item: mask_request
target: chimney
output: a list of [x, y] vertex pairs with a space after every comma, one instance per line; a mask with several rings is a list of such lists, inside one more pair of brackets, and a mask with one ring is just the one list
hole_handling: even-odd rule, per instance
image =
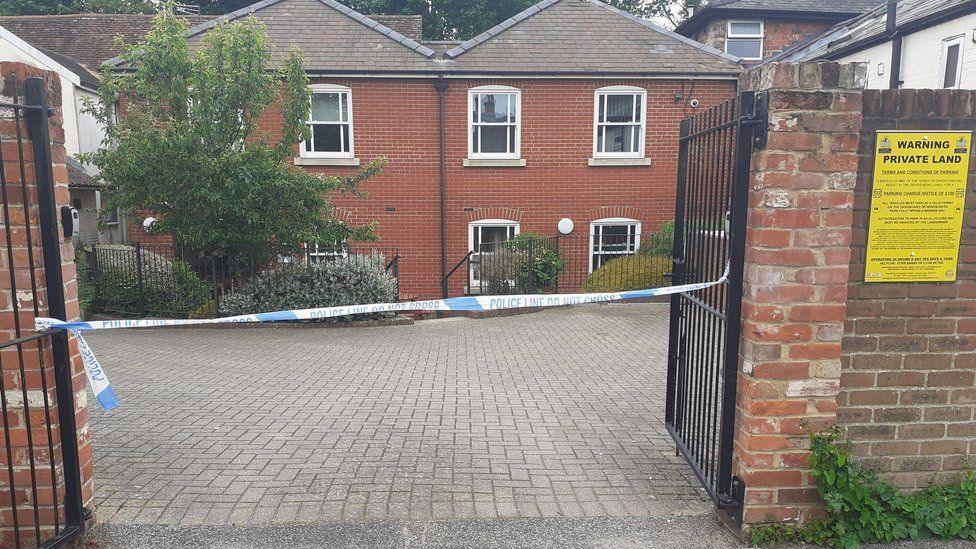
[[888, 0], [887, 5], [886, 30], [889, 37], [895, 35], [897, 24], [896, 20], [897, 4], [897, 0]]

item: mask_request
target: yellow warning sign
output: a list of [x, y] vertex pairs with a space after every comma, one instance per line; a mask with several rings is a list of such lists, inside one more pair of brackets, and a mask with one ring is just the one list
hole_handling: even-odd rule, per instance
[[869, 226], [865, 272], [865, 282], [932, 282], [955, 281], [965, 201], [972, 136], [971, 132], [934, 132], [878, 132]]

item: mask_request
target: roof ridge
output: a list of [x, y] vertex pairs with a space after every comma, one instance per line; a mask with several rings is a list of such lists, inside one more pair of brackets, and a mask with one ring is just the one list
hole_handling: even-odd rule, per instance
[[450, 59], [453, 59], [489, 40], [528, 18], [563, 0], [542, 0], [519, 13], [472, 38], [445, 52], [444, 56]]
[[741, 58], [734, 56], [722, 51], [671, 31], [652, 22], [598, 0], [585, 0], [597, 6], [616, 14], [624, 17], [638, 24], [703, 51], [723, 58], [736, 63], [740, 62]]
[[[436, 55], [436, 51], [356, 11], [333, 0], [316, 0], [321, 3], [373, 30], [429, 59]], [[279, 3], [286, 0], [263, 0], [228, 13], [218, 16], [208, 21], [193, 26], [189, 28], [186, 35], [188, 38], [197, 35], [223, 23], [232, 21], [251, 14], [262, 9]], [[118, 56], [103, 62], [116, 66], [122, 63], [122, 57]]]

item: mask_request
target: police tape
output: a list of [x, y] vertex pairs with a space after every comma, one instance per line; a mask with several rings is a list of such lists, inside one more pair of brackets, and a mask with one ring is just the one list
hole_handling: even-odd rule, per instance
[[266, 323], [322, 319], [365, 314], [413, 311], [435, 311], [476, 312], [526, 308], [541, 308], [642, 299], [703, 290], [727, 282], [729, 274], [729, 265], [723, 275], [715, 281], [631, 291], [594, 293], [509, 295], [497, 296], [473, 296], [434, 300], [341, 306], [260, 313], [210, 319], [128, 319], [82, 322], [69, 322], [40, 317], [35, 320], [35, 330], [67, 330], [76, 338], [91, 388], [101, 406], [107, 411], [119, 406], [118, 398], [103, 369], [82, 335], [82, 331], [118, 329], [246, 323]]

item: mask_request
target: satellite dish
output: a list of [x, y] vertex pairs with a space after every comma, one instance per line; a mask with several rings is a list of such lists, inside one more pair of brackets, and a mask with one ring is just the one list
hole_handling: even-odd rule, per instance
[[150, 233], [153, 226], [157, 221], [157, 219], [153, 217], [147, 217], [143, 222], [143, 227], [144, 231], [148, 234]]

